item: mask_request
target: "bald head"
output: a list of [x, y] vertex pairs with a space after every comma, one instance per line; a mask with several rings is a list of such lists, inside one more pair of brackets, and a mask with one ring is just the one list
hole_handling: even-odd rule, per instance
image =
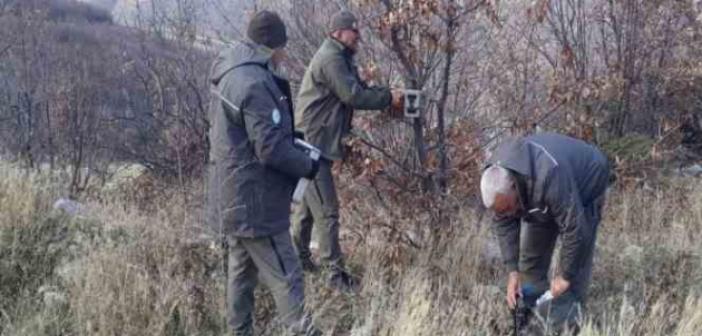
[[499, 216], [515, 214], [519, 208], [518, 193], [513, 177], [510, 172], [506, 169], [497, 165], [492, 165], [483, 172], [480, 185], [482, 198], [484, 204], [488, 209], [492, 210]]

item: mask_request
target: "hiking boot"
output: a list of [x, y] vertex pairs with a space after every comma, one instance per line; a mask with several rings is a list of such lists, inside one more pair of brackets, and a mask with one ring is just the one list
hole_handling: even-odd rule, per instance
[[332, 274], [329, 279], [328, 283], [329, 287], [335, 290], [339, 291], [343, 293], [350, 294], [357, 292], [359, 288], [358, 283], [354, 280], [352, 276], [345, 271], [339, 271]]
[[319, 267], [312, 261], [311, 257], [300, 257], [300, 260], [301, 266], [304, 272], [311, 273], [316, 273], [319, 271]]

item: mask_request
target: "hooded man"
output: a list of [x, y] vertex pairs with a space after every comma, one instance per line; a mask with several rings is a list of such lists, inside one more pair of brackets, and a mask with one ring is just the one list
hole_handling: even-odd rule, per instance
[[227, 297], [228, 323], [235, 335], [253, 335], [254, 289], [259, 279], [269, 287], [275, 300], [280, 322], [295, 334], [313, 334], [317, 332], [304, 314], [304, 286], [300, 263], [294, 250], [289, 232], [290, 205], [293, 189], [300, 178], [315, 178], [319, 164], [294, 145], [294, 125], [293, 110], [289, 82], [273, 71], [285, 57], [284, 48], [287, 42], [286, 27], [278, 15], [268, 11], [260, 11], [251, 20], [247, 29], [248, 41], [236, 42], [222, 51], [214, 62], [211, 74], [213, 99], [209, 111], [210, 123], [210, 169], [208, 197], [209, 222], [228, 242], [228, 274]]

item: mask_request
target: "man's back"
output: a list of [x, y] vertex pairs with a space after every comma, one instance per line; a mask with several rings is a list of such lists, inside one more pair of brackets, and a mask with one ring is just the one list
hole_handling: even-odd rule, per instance
[[607, 167], [607, 160], [604, 154], [595, 147], [581, 140], [555, 133], [539, 133], [524, 138], [524, 141], [529, 142], [543, 146], [547, 153], [551, 154], [562, 170], [567, 169], [578, 187], [581, 198], [586, 202], [592, 198], [594, 194], [598, 192], [598, 184], [593, 182], [597, 182], [603, 166]]
[[280, 80], [268, 69], [269, 55], [250, 43], [237, 42], [220, 53], [213, 66], [211, 80], [216, 94], [210, 108], [210, 155], [211, 165], [209, 194], [210, 202], [210, 224], [218, 231], [239, 237], [254, 237], [269, 236], [288, 230], [291, 195], [298, 178], [303, 177], [312, 170], [312, 162], [304, 153], [293, 146], [293, 118], [286, 86], [277, 84]]
[[536, 198], [529, 201], [537, 203], [541, 202], [549, 182], [556, 170], [560, 178], [572, 178], [582, 201], [587, 202], [597, 195], [602, 188], [602, 171], [608, 171], [608, 164], [605, 155], [595, 147], [580, 140], [555, 133], [539, 133], [521, 138], [509, 139], [497, 147], [494, 154], [489, 160], [489, 164], [495, 163], [518, 173], [528, 181], [530, 194]]

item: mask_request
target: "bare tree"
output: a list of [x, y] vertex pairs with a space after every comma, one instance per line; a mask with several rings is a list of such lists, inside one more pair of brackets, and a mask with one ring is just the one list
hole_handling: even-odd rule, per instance
[[[398, 64], [397, 70], [406, 88], [425, 90], [430, 100], [421, 116], [412, 120], [411, 125], [414, 136], [414, 151], [419, 174], [426, 176], [423, 183], [423, 190], [433, 190], [432, 173], [428, 173], [426, 165], [429, 157], [429, 147], [438, 151], [439, 161], [437, 180], [441, 190], [445, 190], [447, 185], [448, 160], [445, 141], [447, 104], [450, 93], [451, 75], [454, 71], [454, 57], [463, 50], [457, 40], [459, 33], [479, 9], [487, 5], [488, 1], [395, 1], [385, 0], [376, 5], [369, 2], [362, 2], [358, 9], [372, 28], [373, 39], [389, 50]], [[438, 137], [436, 146], [427, 146], [425, 132], [435, 127]], [[433, 98], [438, 91], [438, 100]], [[436, 120], [436, 126], [431, 122]]]

